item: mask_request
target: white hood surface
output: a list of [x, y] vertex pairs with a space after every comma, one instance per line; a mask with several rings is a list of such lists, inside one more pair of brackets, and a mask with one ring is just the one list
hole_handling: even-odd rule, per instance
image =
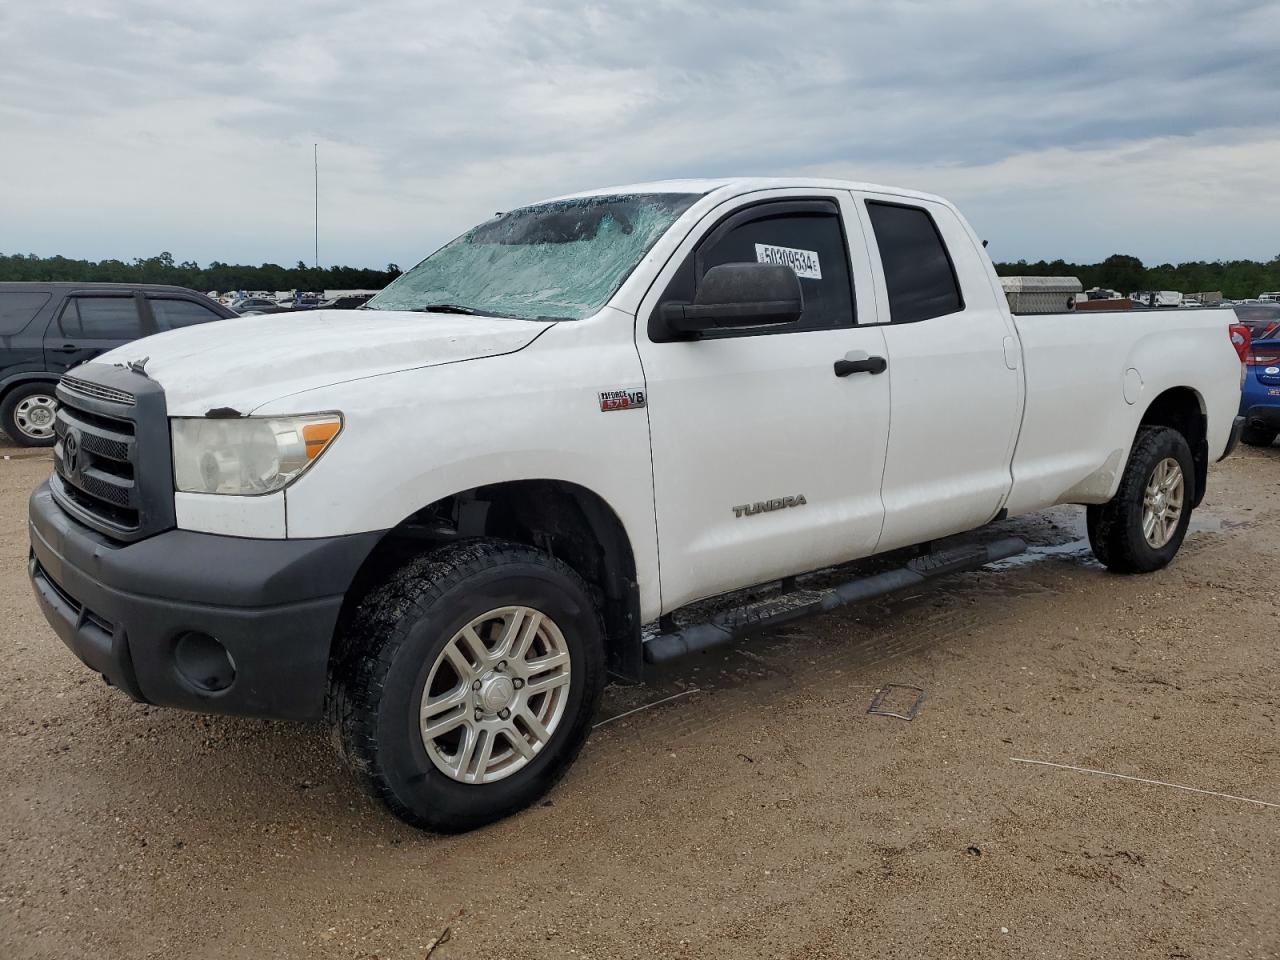
[[164, 387], [169, 415], [198, 417], [215, 408], [229, 408], [246, 415], [267, 402], [317, 387], [410, 369], [512, 353], [528, 345], [551, 324], [546, 322], [450, 314], [357, 310], [319, 310], [243, 317], [202, 324], [138, 340], [97, 357], [93, 362], [120, 365], [146, 358], [145, 373]]

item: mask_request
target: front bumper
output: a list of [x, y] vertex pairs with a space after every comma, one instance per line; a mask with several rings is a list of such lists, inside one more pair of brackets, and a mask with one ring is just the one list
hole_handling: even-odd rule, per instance
[[[138, 701], [199, 711], [289, 719], [317, 719], [323, 714], [330, 646], [344, 595], [361, 564], [381, 537], [381, 532], [308, 540], [260, 540], [172, 530], [126, 545], [113, 541], [70, 518], [54, 501], [47, 482], [32, 494], [29, 511], [30, 551], [29, 572], [42, 612], [60, 638], [86, 665]], [[212, 690], [191, 672], [190, 639], [194, 634], [213, 638], [226, 652], [233, 670]]]

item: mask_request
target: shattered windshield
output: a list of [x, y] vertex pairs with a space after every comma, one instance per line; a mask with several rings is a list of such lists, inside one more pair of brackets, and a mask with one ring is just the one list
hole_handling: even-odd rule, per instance
[[535, 205], [499, 215], [465, 233], [395, 280], [366, 305], [373, 310], [427, 310], [529, 319], [583, 319], [602, 308], [660, 236], [698, 198], [699, 194], [639, 194], [582, 197]]

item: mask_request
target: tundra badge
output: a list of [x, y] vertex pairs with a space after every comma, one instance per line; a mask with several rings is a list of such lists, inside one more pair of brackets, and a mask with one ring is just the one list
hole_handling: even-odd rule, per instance
[[732, 508], [736, 517], [752, 516], [761, 513], [805, 505], [807, 501], [804, 495], [800, 494], [747, 505], [739, 505]]

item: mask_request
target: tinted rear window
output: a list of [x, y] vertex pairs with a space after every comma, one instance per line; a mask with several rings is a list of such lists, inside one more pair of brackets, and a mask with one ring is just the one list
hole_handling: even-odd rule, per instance
[[66, 337], [105, 340], [133, 340], [143, 336], [135, 300], [132, 296], [106, 297], [85, 297], [72, 298], [64, 309], [60, 321], [62, 332]]
[[175, 329], [221, 319], [220, 315], [204, 305], [191, 301], [172, 299], [153, 299], [149, 302], [159, 330]]
[[0, 335], [12, 335], [21, 332], [51, 297], [51, 293], [32, 291], [0, 292]]
[[930, 214], [922, 208], [868, 201], [867, 206], [880, 254], [890, 303], [891, 321], [895, 323], [917, 322], [963, 310], [963, 301], [952, 265], [944, 243]]

